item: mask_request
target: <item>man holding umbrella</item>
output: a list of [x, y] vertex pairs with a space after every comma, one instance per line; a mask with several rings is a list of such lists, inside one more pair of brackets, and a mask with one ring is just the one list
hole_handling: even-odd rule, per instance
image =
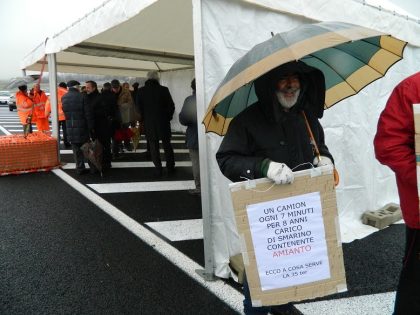
[[[274, 69], [259, 78], [255, 82], [255, 90], [258, 101], [234, 117], [216, 155], [219, 166], [223, 174], [232, 181], [238, 181], [267, 177], [277, 184], [287, 184], [292, 183], [294, 179], [293, 170], [300, 170], [318, 166], [332, 164], [333, 159], [325, 143], [323, 129], [318, 119], [322, 117], [325, 94], [325, 81], [322, 72], [301, 62], [289, 62]], [[245, 279], [244, 284], [244, 306], [245, 314], [266, 314], [270, 312], [277, 314], [300, 314], [291, 304], [281, 306], [269, 307], [252, 307], [248, 286]], [[315, 153], [315, 145], [315, 141], [321, 158], [319, 159]]]

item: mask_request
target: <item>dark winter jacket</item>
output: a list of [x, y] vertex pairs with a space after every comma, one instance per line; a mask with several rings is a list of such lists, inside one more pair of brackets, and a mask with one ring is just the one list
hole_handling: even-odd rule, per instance
[[114, 130], [118, 128], [120, 128], [121, 123], [117, 102], [117, 95], [111, 91], [107, 90], [105, 90], [101, 93], [103, 105], [104, 107], [109, 109], [110, 117], [112, 128]]
[[103, 96], [96, 89], [93, 93], [87, 94], [86, 98], [90, 108], [93, 112], [94, 122], [94, 129], [96, 137], [101, 139], [111, 137], [112, 133], [111, 123], [114, 112], [113, 104], [106, 101]]
[[90, 133], [94, 127], [93, 114], [91, 109], [87, 103], [86, 96], [80, 93], [77, 89], [73, 88], [69, 88], [68, 92], [62, 97], [62, 105], [63, 109], [66, 119], [66, 125], [68, 141], [71, 143], [82, 144], [88, 141], [90, 137]]
[[188, 149], [198, 150], [198, 133], [197, 120], [196, 99], [196, 95], [194, 94], [187, 97], [184, 102], [182, 109], [179, 115], [179, 120], [182, 125], [187, 126], [186, 135], [186, 144]]
[[137, 108], [144, 122], [145, 134], [148, 140], [167, 139], [171, 137], [171, 129], [170, 122], [172, 119], [175, 109], [174, 103], [168, 88], [160, 85], [158, 81], [154, 80], [147, 80], [144, 87], [140, 88], [136, 99], [137, 103]]
[[418, 161], [416, 167], [416, 156], [418, 148], [413, 109], [413, 104], [420, 104], [420, 72], [419, 72], [405, 79], [395, 87], [387, 102], [386, 106], [379, 118], [377, 132], [374, 140], [374, 144], [376, 157], [381, 163], [388, 166], [395, 172], [401, 207], [403, 217], [407, 226], [413, 229], [420, 229], [419, 199], [418, 190], [418, 170], [419, 166]]
[[[315, 157], [313, 149], [303, 116], [301, 112], [305, 111], [321, 155], [333, 159], [325, 143], [323, 129], [318, 120], [322, 116], [325, 93], [325, 82], [322, 74], [319, 70], [306, 66], [302, 66], [300, 62], [293, 65], [293, 69], [283, 66], [273, 70], [255, 81], [255, 91], [259, 100], [233, 119], [216, 155], [219, 166], [223, 174], [232, 181], [242, 181], [246, 179], [256, 179], [264, 176], [261, 167], [264, 159], [284, 163], [295, 171], [312, 167], [308, 164], [300, 165], [304, 163], [312, 163]], [[296, 105], [287, 112], [283, 110], [275, 95], [275, 84], [280, 76], [291, 72], [299, 74], [301, 85], [301, 91]]]

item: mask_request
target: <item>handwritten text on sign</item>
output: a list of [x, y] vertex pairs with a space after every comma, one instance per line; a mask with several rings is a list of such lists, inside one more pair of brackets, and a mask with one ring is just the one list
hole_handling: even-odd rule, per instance
[[248, 205], [247, 210], [251, 233], [257, 262], [257, 266], [262, 290], [278, 289], [312, 282], [330, 278], [330, 272], [320, 196], [320, 192], [315, 192], [288, 198]]

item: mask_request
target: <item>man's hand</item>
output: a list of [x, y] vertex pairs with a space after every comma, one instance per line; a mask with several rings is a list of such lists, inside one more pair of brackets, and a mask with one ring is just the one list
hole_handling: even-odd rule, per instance
[[313, 165], [316, 167], [326, 166], [327, 165], [331, 165], [333, 164], [330, 158], [324, 156], [320, 156], [320, 162], [318, 158], [319, 157], [315, 157], [313, 161]]
[[272, 180], [277, 184], [288, 184], [293, 183], [294, 179], [294, 175], [291, 169], [285, 164], [284, 163], [270, 162], [269, 167], [267, 173], [267, 177]]

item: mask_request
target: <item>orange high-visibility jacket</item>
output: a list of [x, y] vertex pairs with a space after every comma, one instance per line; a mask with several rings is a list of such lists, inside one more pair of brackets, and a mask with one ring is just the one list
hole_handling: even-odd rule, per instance
[[48, 99], [48, 98], [45, 93], [45, 92], [42, 91], [38, 92], [34, 90], [34, 94], [32, 98], [32, 100], [34, 103], [34, 112], [38, 119], [39, 118], [44, 118], [48, 117], [45, 115], [45, 104]]
[[22, 125], [25, 125], [28, 117], [32, 112], [32, 108], [33, 104], [32, 100], [30, 99], [28, 95], [21, 91], [16, 92], [16, 104], [19, 117]]
[[[66, 88], [58, 87], [57, 93], [58, 107], [58, 115], [59, 121], [65, 121], [65, 116], [62, 107], [62, 101], [61, 101], [63, 94], [64, 96], [67, 92], [67, 90]], [[50, 115], [51, 111], [51, 106], [49, 98], [47, 99], [45, 106], [45, 116], [47, 117]]]

